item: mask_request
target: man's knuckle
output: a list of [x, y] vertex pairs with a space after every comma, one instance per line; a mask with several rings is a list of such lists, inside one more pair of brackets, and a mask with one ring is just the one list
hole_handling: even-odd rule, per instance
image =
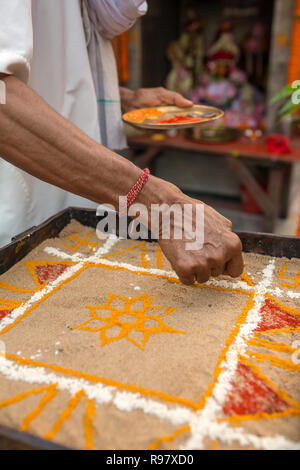
[[177, 263], [177, 271], [181, 273], [182, 276], [187, 277], [188, 277], [191, 272], [192, 272], [193, 268], [191, 263], [189, 262], [185, 262], [181, 261]]
[[222, 249], [217, 249], [215, 250], [211, 250], [211, 251], [207, 253], [206, 259], [205, 261], [209, 268], [216, 267], [217, 267], [223, 264], [224, 262], [224, 254]]
[[211, 271], [207, 270], [202, 271], [201, 269], [201, 271], [197, 273], [197, 280], [199, 283], [203, 283], [208, 281], [210, 277]]
[[223, 266], [225, 261], [224, 258], [225, 257], [221, 254], [216, 254], [216, 255], [212, 264], [212, 265], [214, 268], [218, 268]]
[[210, 263], [206, 260], [202, 260], [198, 262], [197, 265], [196, 271], [199, 273], [206, 273], [210, 272], [211, 268], [211, 267]]
[[200, 262], [196, 259], [192, 260], [191, 260], [188, 265], [189, 269], [189, 271], [192, 271], [193, 272], [199, 268], [199, 264], [202, 262]]
[[230, 238], [229, 241], [229, 246], [232, 251], [236, 253], [239, 252], [241, 252], [243, 247], [242, 248], [242, 243], [240, 239], [236, 234], [232, 233]]
[[232, 221], [228, 219], [226, 219], [226, 222], [230, 230], [232, 230]]
[[200, 262], [199, 265], [202, 269], [206, 269], [215, 265], [216, 263], [216, 259], [214, 255], [207, 255], [206, 259]]
[[180, 281], [185, 285], [191, 285], [195, 282], [195, 278], [193, 277], [179, 277]]

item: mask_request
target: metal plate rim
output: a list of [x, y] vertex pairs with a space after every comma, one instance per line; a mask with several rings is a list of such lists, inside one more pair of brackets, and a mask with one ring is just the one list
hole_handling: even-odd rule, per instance
[[[214, 110], [217, 114], [217, 116], [210, 118], [205, 119], [199, 122], [183, 123], [158, 124], [152, 123], [154, 124], [146, 123], [147, 124], [133, 122], [123, 117], [128, 113], [123, 114], [122, 117], [123, 122], [131, 126], [139, 129], [156, 130], [180, 129], [184, 129], [194, 127], [198, 127], [209, 122], [212, 122], [223, 117], [225, 113], [224, 111], [216, 107], [205, 105], [195, 105], [189, 108], [180, 108], [176, 106], [160, 106], [154, 107], [163, 112], [168, 112], [167, 108], [177, 108], [179, 112], [190, 112], [201, 109], [213, 112]], [[171, 109], [169, 112], [172, 112]]]

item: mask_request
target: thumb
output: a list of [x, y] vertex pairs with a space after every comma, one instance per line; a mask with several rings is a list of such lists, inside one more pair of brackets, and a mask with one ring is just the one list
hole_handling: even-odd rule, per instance
[[193, 106], [193, 102], [192, 101], [185, 98], [180, 94], [175, 92], [174, 95], [174, 104], [179, 107], [189, 107]]
[[164, 88], [160, 88], [159, 91], [160, 100], [166, 104], [172, 105], [172, 104], [179, 107], [188, 107], [193, 106], [193, 102], [192, 101], [185, 98], [179, 93], [168, 90]]

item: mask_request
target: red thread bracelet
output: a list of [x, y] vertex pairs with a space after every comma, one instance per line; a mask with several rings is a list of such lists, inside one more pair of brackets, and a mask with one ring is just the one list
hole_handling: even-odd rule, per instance
[[[150, 175], [150, 171], [147, 167], [146, 169], [144, 169], [142, 174], [132, 188], [131, 188], [126, 197], [127, 201], [126, 206], [127, 210], [132, 204], [135, 200], [141, 191], [148, 180]], [[125, 211], [124, 209], [120, 211], [120, 216], [124, 215]]]

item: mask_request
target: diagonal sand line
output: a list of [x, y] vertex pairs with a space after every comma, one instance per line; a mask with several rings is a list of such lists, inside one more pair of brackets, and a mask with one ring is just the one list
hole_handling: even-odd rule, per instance
[[79, 263], [66, 269], [63, 274], [50, 284], [41, 290], [36, 293], [26, 302], [19, 307], [13, 310], [10, 315], [5, 317], [0, 323], [0, 335], [5, 333], [9, 327], [25, 315], [28, 310], [36, 305], [42, 301], [45, 297], [50, 295], [53, 290], [57, 289], [74, 276], [79, 273], [85, 267], [85, 263]]
[[[87, 263], [82, 261], [78, 259], [76, 264], [66, 269], [62, 275], [41, 290], [33, 294], [30, 299], [19, 307], [13, 310], [10, 315], [4, 318], [0, 323], [0, 335], [7, 331], [7, 328], [14, 323], [19, 319], [24, 316], [29, 309], [34, 307], [34, 305], [41, 302], [45, 297], [50, 295], [53, 291], [58, 289], [66, 282], [71, 279], [78, 274], [87, 266]], [[100, 256], [106, 255], [118, 240], [115, 236], [110, 236], [106, 241], [102, 247], [97, 251], [97, 255]]]
[[[100, 263], [103, 265], [110, 267], [115, 267], [124, 268], [132, 272], [136, 272], [137, 271], [141, 273], [150, 274], [167, 277], [178, 280], [178, 277], [174, 271], [167, 271], [155, 268], [145, 268], [130, 264], [116, 261], [113, 261], [94, 256], [90, 257], [78, 257], [77, 254], [73, 255], [70, 255], [58, 249], [50, 247], [46, 247], [44, 251], [49, 254], [67, 260], [75, 262], [83, 262], [87, 263], [96, 264]], [[210, 279], [205, 285], [209, 286], [235, 290], [236, 289], [241, 289], [248, 292], [253, 292], [255, 287], [249, 285], [244, 281], [239, 281], [231, 282], [226, 280]]]

